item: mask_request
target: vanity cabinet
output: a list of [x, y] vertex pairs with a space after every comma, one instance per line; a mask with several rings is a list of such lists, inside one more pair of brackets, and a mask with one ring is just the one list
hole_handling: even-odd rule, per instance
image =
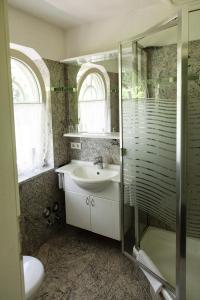
[[66, 220], [67, 224], [68, 224], [79, 227], [84, 229], [89, 230], [91, 229], [90, 214], [90, 206], [89, 197], [77, 193], [65, 191], [65, 200], [66, 216]]
[[114, 239], [120, 240], [119, 223], [119, 202], [109, 200], [91, 196], [91, 231]]
[[118, 240], [120, 240], [120, 202], [116, 198], [113, 200], [102, 197], [96, 196], [95, 193], [86, 193], [82, 194], [69, 190], [65, 190], [65, 199], [66, 219], [66, 223], [71, 225], [85, 229], [104, 236]]
[[97, 170], [96, 166], [94, 167], [93, 163], [89, 162], [73, 161], [72, 162], [57, 169], [56, 172], [59, 173], [59, 187], [64, 189], [65, 195], [66, 223], [113, 239], [121, 240], [120, 219], [120, 189], [119, 166], [109, 165], [103, 169], [105, 176], [112, 175], [110, 180], [100, 180], [99, 183], [92, 178], [94, 184], [92, 188], [90, 183], [87, 187], [81, 184], [86, 179], [81, 177], [77, 180], [74, 176], [74, 170], [79, 169], [81, 165], [83, 169], [91, 171], [89, 168], [94, 168], [92, 171], [92, 176], [96, 176], [95, 172], [101, 172], [101, 170]]

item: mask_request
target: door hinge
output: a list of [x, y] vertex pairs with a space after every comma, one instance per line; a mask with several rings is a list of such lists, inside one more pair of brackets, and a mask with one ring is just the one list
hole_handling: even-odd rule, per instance
[[121, 148], [121, 156], [125, 156], [127, 153], [127, 149], [125, 148]]

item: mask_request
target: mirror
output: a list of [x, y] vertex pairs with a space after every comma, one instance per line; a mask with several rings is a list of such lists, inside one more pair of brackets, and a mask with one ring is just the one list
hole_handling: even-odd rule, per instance
[[75, 58], [75, 59], [66, 60], [67, 67], [68, 85], [69, 117], [70, 115], [68, 130], [68, 132], [91, 133], [104, 133], [119, 132], [119, 103], [118, 80], [118, 55], [117, 51], [113, 51], [94, 55]]

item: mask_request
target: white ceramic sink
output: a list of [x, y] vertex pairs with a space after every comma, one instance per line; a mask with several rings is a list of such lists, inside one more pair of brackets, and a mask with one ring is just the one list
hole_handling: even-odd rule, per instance
[[70, 173], [71, 178], [81, 187], [88, 190], [96, 190], [96, 189], [100, 190], [104, 188], [110, 182], [116, 177], [119, 176], [119, 172], [120, 171], [107, 168], [101, 169], [97, 169], [97, 167], [95, 166], [76, 166]]

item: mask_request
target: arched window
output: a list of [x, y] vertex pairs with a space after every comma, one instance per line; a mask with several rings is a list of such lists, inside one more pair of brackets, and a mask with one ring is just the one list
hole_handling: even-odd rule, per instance
[[[14, 112], [17, 160], [18, 174], [19, 178], [26, 178], [38, 173], [42, 169], [48, 166], [47, 155], [47, 126], [46, 128], [47, 120], [45, 90], [41, 75], [31, 60], [27, 63], [28, 59], [24, 61], [15, 57], [11, 57], [11, 64], [12, 86], [13, 94]], [[37, 70], [39, 74], [35, 74]]]
[[20, 104], [28, 103], [40, 103], [42, 102], [41, 95], [41, 89], [37, 77], [33, 71], [28, 65], [21, 61], [15, 58], [12, 58], [11, 61], [12, 79], [13, 101], [15, 103], [22, 103]]
[[110, 130], [109, 104], [108, 97], [108, 92], [106, 84], [106, 80], [103, 73], [93, 67], [93, 68], [86, 70], [78, 79], [78, 114], [80, 131], [84, 132], [95, 133], [109, 132]]

